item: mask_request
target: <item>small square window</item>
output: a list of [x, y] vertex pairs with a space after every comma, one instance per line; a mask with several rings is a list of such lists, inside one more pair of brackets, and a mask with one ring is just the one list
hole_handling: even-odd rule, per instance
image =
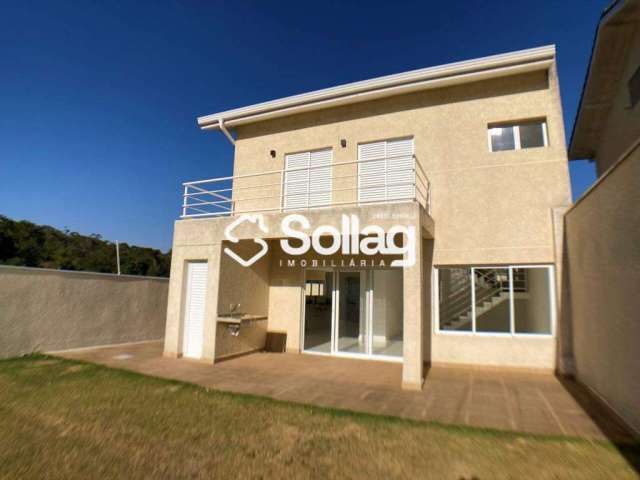
[[514, 127], [510, 126], [506, 126], [504, 127], [498, 127], [490, 128], [489, 132], [491, 140], [491, 145], [492, 151], [515, 150], [515, 142]]
[[488, 129], [490, 151], [494, 152], [547, 146], [546, 122], [543, 120], [518, 123], [498, 125], [490, 125]]
[[520, 148], [526, 148], [541, 147], [545, 146], [544, 135], [544, 124], [537, 122], [535, 123], [524, 124], [519, 126], [520, 140]]

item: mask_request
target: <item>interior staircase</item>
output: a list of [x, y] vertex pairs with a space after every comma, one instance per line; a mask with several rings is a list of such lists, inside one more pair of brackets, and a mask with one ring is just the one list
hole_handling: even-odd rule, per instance
[[[454, 278], [449, 279], [446, 292], [440, 299], [440, 328], [446, 330], [456, 330], [469, 331], [473, 314], [471, 288], [471, 275], [467, 270], [466, 274], [458, 275]], [[509, 300], [509, 277], [507, 269], [501, 269], [473, 268], [473, 274], [475, 289], [475, 308], [476, 318]], [[513, 269], [513, 292], [526, 292], [527, 286], [525, 269]]]

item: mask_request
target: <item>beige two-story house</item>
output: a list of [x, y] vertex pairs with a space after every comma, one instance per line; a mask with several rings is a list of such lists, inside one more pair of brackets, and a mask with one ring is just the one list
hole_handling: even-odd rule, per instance
[[570, 186], [554, 46], [547, 46], [381, 77], [199, 117], [198, 124], [204, 131], [221, 131], [235, 147], [233, 176], [185, 182], [182, 216], [175, 224], [165, 354], [210, 362], [271, 345], [281, 338], [286, 352], [403, 362], [402, 388], [420, 389], [427, 364], [466, 364], [549, 370], [556, 369], [559, 296], [557, 287], [562, 249], [562, 212], [570, 203]]

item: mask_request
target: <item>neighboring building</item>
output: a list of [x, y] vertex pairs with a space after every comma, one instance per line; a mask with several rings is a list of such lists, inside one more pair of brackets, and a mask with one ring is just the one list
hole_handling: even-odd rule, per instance
[[[468, 364], [551, 370], [558, 368], [556, 321], [559, 302], [556, 287], [562, 252], [562, 214], [572, 201], [554, 46], [546, 46], [363, 81], [210, 115], [197, 119], [203, 130], [221, 130], [235, 145], [233, 177], [186, 183], [182, 218], [175, 223], [165, 355], [214, 360], [263, 347], [279, 335], [286, 336], [286, 351], [403, 362], [403, 388], [421, 389], [424, 363]], [[279, 241], [296, 235], [286, 231], [280, 222], [291, 213], [303, 214], [312, 230], [324, 224], [322, 247], [331, 250], [333, 228], [343, 231], [343, 215], [357, 215], [360, 226], [377, 225], [385, 231], [414, 228], [415, 249], [411, 249], [411, 236], [394, 237], [403, 254], [366, 255], [343, 250], [327, 255], [313, 250], [301, 256], [286, 254]], [[224, 252], [227, 247], [245, 260], [266, 246], [269, 251], [247, 268]], [[262, 224], [245, 222], [225, 237], [225, 229], [246, 214], [262, 214]], [[415, 264], [392, 268], [390, 262], [415, 255]], [[357, 234], [343, 236], [344, 244], [362, 239]]]
[[612, 407], [636, 432], [640, 432], [640, 241], [640, 0], [615, 1], [602, 15], [598, 27], [569, 151], [571, 160], [594, 159], [599, 177], [593, 186], [579, 198], [565, 216], [566, 249], [565, 262], [565, 304], [567, 308], [567, 342], [563, 342], [563, 351], [574, 357], [576, 377], [593, 390]]

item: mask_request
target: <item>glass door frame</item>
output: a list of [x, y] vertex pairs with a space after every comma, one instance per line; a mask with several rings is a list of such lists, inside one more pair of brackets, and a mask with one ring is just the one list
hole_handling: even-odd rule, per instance
[[[334, 289], [335, 307], [332, 312], [332, 346], [331, 353], [358, 357], [371, 354], [371, 336], [370, 331], [372, 312], [372, 270], [343, 269], [336, 269], [334, 272]], [[339, 282], [341, 273], [358, 273], [360, 278], [359, 295], [359, 324], [364, 326], [364, 348], [364, 352], [355, 352], [341, 351], [339, 346], [340, 332], [340, 287]], [[363, 331], [359, 331], [358, 337], [363, 336]], [[364, 313], [364, 323], [361, 317]]]
[[[302, 315], [300, 337], [301, 353], [317, 355], [327, 355], [341, 357], [388, 361], [403, 363], [404, 356], [395, 356], [373, 353], [373, 314], [374, 276], [375, 269], [354, 269], [342, 268], [324, 269], [318, 268], [317, 270], [331, 271], [333, 276], [333, 286], [331, 294], [332, 298], [331, 304], [332, 308], [331, 319], [331, 347], [330, 352], [322, 352], [305, 349], [305, 319], [306, 313], [305, 290], [302, 288]], [[340, 351], [338, 347], [339, 331], [339, 301], [340, 295], [339, 274], [344, 272], [359, 273], [361, 283], [364, 279], [364, 298], [365, 306], [364, 310], [365, 320], [365, 352], [357, 353]], [[306, 268], [305, 270], [304, 281], [306, 282]], [[361, 303], [363, 299], [361, 294]]]

